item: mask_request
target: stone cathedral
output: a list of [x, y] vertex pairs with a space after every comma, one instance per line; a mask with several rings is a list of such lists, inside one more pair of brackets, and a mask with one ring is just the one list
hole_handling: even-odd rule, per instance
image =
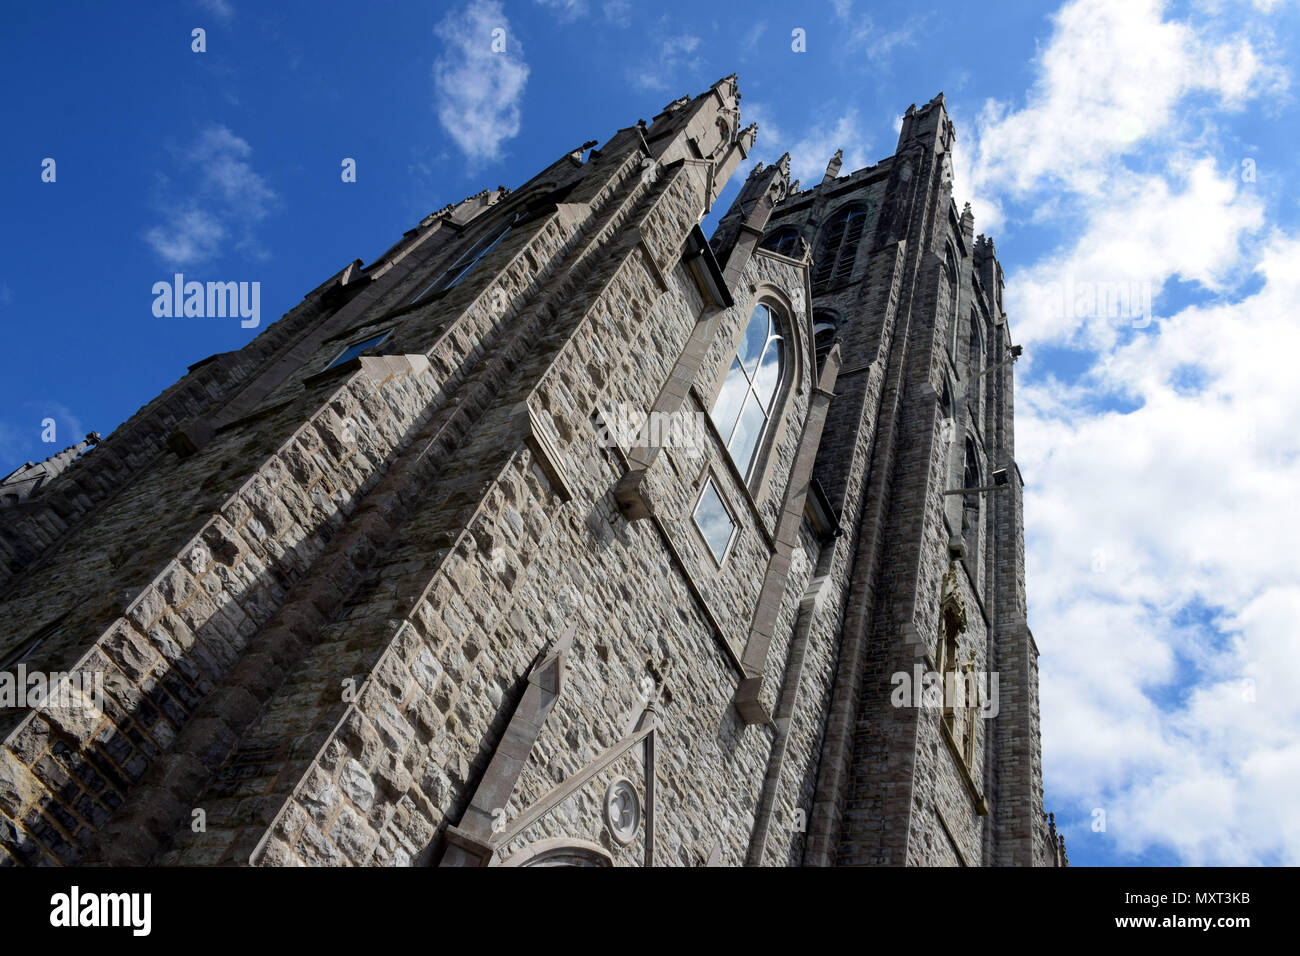
[[0, 864], [479, 866], [1066, 865], [1064, 841], [1043, 808], [1036, 643], [1026, 624], [1021, 478], [1014, 455], [1012, 345], [995, 247], [950, 196], [954, 132], [942, 95], [905, 113], [894, 157], [845, 173], [838, 152], [818, 185], [791, 183], [789, 157], [754, 166], [710, 238], [700, 225], [755, 144], [734, 75], [612, 135], [563, 155], [520, 188], [487, 190], [428, 216], [371, 264], [349, 263], [243, 348], [207, 357], [110, 434], [13, 473], [0, 490]]

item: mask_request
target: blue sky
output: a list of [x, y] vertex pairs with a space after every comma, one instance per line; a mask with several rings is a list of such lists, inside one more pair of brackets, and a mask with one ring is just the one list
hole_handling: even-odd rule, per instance
[[[838, 146], [851, 170], [893, 153], [900, 113], [943, 90], [958, 130], [956, 200], [973, 202], [977, 231], [993, 234], [1006, 272], [1012, 333], [1027, 349], [1017, 377], [1017, 457], [1026, 481], [1030, 621], [1040, 648], [1047, 793], [1076, 863], [1300, 863], [1300, 638], [1300, 579], [1285, 543], [1300, 517], [1300, 381], [1292, 358], [1300, 349], [1300, 157], [1295, 83], [1300, 15], [1294, 0], [991, 2], [641, 3], [583, 0], [333, 3], [208, 0], [139, 7], [96, 3], [27, 5], [8, 11], [0, 64], [8, 95], [0, 160], [0, 308], [9, 359], [0, 389], [0, 472], [55, 452], [91, 429], [107, 433], [203, 356], [240, 346], [257, 332], [232, 319], [155, 319], [151, 286], [181, 271], [188, 279], [261, 282], [262, 328], [349, 261], [374, 258], [427, 213], [489, 186], [518, 186], [549, 161], [737, 71], [745, 121], [759, 121], [758, 160], [791, 150], [795, 176], [814, 183]], [[491, 53], [491, 29], [505, 30], [506, 54]], [[342, 159], [356, 159], [357, 182], [341, 182]], [[193, 28], [206, 30], [206, 53], [191, 51]], [[54, 444], [41, 442], [44, 418], [58, 425]], [[792, 51], [793, 30], [805, 30], [807, 52]], [[43, 159], [55, 160], [55, 182], [42, 182]]]

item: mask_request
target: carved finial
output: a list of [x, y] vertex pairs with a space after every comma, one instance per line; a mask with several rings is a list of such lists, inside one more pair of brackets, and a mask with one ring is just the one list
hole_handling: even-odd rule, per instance
[[842, 166], [843, 156], [843, 150], [838, 148], [828, 164], [823, 181], [823, 184], [830, 182], [838, 178]]

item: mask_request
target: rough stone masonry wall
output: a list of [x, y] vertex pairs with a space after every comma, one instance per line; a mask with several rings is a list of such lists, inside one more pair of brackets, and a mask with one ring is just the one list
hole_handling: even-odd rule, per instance
[[[498, 540], [498, 533], [479, 526], [472, 541], [463, 534], [466, 507], [472, 511], [483, 493], [491, 500], [493, 481], [505, 481], [488, 462], [507, 456], [519, 440], [516, 408], [521, 395], [512, 397], [494, 385], [499, 411], [480, 420], [471, 433], [475, 445], [458, 451], [433, 490], [423, 495], [424, 511], [401, 522], [408, 541], [388, 555], [379, 576], [386, 594], [397, 594], [397, 601], [387, 600], [374, 608], [375, 595], [362, 595], [340, 625], [346, 630], [333, 637], [330, 645], [366, 651], [347, 660], [353, 673], [330, 672], [333, 662], [329, 647], [316, 649], [277, 697], [223, 769], [223, 780], [209, 789], [204, 801], [217, 804], [216, 816], [231, 829], [194, 838], [168, 859], [246, 858], [251, 838], [276, 817], [263, 811], [271, 802], [283, 806], [278, 816], [282, 834], [304, 839], [298, 858], [314, 862], [338, 862], [342, 846], [323, 837], [326, 830], [345, 843], [355, 861], [359, 838], [348, 825], [359, 809], [374, 811], [369, 834], [384, 832], [391, 843], [392, 804], [363, 797], [366, 807], [354, 803], [340, 822], [329, 823], [342, 809], [332, 798], [337, 789], [324, 781], [340, 768], [330, 762], [330, 747], [337, 749], [347, 726], [364, 735], [371, 726], [360, 715], [370, 710], [348, 709], [345, 724], [337, 724], [342, 707], [338, 691], [340, 677], [352, 677], [358, 686], [372, 669], [371, 691], [356, 706], [369, 709], [381, 685], [394, 693], [403, 667], [422, 668], [422, 675], [452, 673], [435, 694], [436, 706], [449, 710], [459, 693], [455, 679], [465, 676], [466, 661], [473, 661], [485, 645], [480, 641], [445, 647], [435, 641], [434, 648], [452, 658], [441, 663], [424, 653], [425, 663], [402, 656], [413, 646], [413, 630], [389, 647], [403, 610], [416, 600], [407, 617], [428, 626], [429, 613], [444, 603], [440, 601], [427, 608], [421, 595], [440, 595], [452, 605], [451, 616], [458, 637], [463, 636], [464, 618], [456, 616], [456, 603], [487, 613], [483, 587], [460, 599], [450, 596], [442, 577], [461, 565], [462, 551], [477, 540]], [[461, 791], [475, 768], [485, 757], [478, 733], [462, 733], [469, 753], [408, 754], [408, 763], [422, 768], [420, 776], [435, 788], [439, 801], [446, 795], [438, 783], [443, 779], [457, 779]], [[395, 727], [409, 728], [412, 719], [430, 736], [437, 716], [427, 701], [408, 700], [409, 680], [394, 699], [404, 707], [400, 712], [390, 698], [374, 704], [373, 716], [392, 741]], [[503, 580], [484, 579], [485, 588], [511, 589], [521, 570], [503, 551], [494, 551], [491, 568]], [[467, 708], [501, 700], [488, 689], [488, 696], [467, 694], [447, 722], [455, 730], [457, 718], [468, 723]], [[376, 773], [400, 773], [398, 759], [413, 741], [405, 734]], [[535, 358], [548, 354], [545, 346], [522, 330], [515, 335], [523, 349]], [[429, 557], [427, 542], [461, 540], [453, 555]], [[316, 829], [291, 829], [305, 807], [318, 815]], [[316, 762], [289, 759], [302, 752], [302, 739], [321, 749]], [[503, 355], [486, 366], [497, 377], [510, 375], [511, 364], [500, 365]], [[254, 794], [260, 805], [246, 807], [234, 803], [243, 793]], [[547, 338], [559, 340], [567, 336], [560, 323], [553, 323]], [[569, 299], [580, 313], [589, 298], [585, 293]], [[298, 784], [296, 800], [284, 805], [282, 795]], [[228, 781], [246, 778], [239, 791], [229, 792]], [[450, 778], [424, 773], [432, 765], [440, 775], [445, 762]], [[521, 370], [518, 381], [532, 383], [536, 374]], [[630, 293], [620, 282], [616, 287], [625, 304]], [[409, 806], [400, 813], [401, 820], [410, 823]], [[434, 805], [421, 796], [425, 810]], [[445, 563], [432, 580], [428, 575]], [[511, 501], [522, 497], [512, 491]]]
[[[40, 859], [75, 862], [91, 836], [121, 804], [155, 759], [168, 750], [203, 700], [237, 666], [250, 640], [330, 536], [336, 513], [371, 479], [384, 447], [395, 444], [431, 394], [414, 395], [405, 376], [398, 374], [377, 381], [368, 374], [356, 374], [339, 390], [374, 427], [365, 430], [353, 450], [342, 447], [340, 418], [329, 405], [287, 443], [331, 444], [341, 460], [315, 459], [309, 475], [297, 474], [279, 456], [272, 458], [194, 534], [72, 669], [104, 673], [105, 709], [45, 707], [28, 711], [0, 747], [0, 810], [8, 821], [0, 838], [6, 852], [27, 863]], [[235, 708], [240, 694], [232, 692], [221, 703]], [[349, 452], [367, 464], [361, 468], [345, 459]], [[216, 454], [235, 450], [216, 444]]]
[[870, 660], [871, 614], [876, 605], [876, 561], [887, 516], [886, 503], [890, 477], [888, 467], [873, 468], [873, 463], [887, 459], [888, 450], [881, 446], [882, 416], [890, 416], [888, 376], [906, 275], [906, 243], [896, 241], [869, 253], [866, 275], [851, 313], [853, 318], [845, 344], [850, 373], [837, 380], [838, 400], [831, 405], [831, 421], [819, 452], [817, 469], [842, 505], [842, 526], [849, 532], [837, 545], [830, 579], [838, 592], [833, 619], [840, 634], [828, 702], [821, 759], [809, 799], [815, 799], [810, 821], [805, 861], [824, 866], [836, 862], [846, 832], [867, 825], [883, 804], [878, 796], [854, 792], [860, 769], [852, 764], [858, 741], [858, 703]]
[[[983, 755], [990, 744], [991, 722], [981, 718], [975, 720], [976, 741], [975, 760], [970, 770], [975, 782], [976, 794], [966, 784], [960, 758], [953, 753], [940, 726], [941, 710], [927, 707], [919, 710], [918, 747], [913, 794], [912, 830], [907, 863], [911, 865], [979, 865], [983, 863], [983, 818], [976, 813], [976, 795], [987, 796]], [[988, 659], [988, 628], [965, 573], [958, 575], [960, 597], [967, 609], [967, 629], [958, 637], [958, 659], [963, 662], [973, 659], [976, 673], [987, 673], [990, 669]], [[956, 710], [959, 729], [965, 717], [965, 710]], [[940, 629], [936, 618], [935, 634]]]
[[[883, 202], [881, 231], [908, 237], [908, 257], [904, 270], [899, 329], [891, 350], [887, 407], [878, 426], [880, 491], [888, 506], [879, 526], [862, 530], [868, 541], [880, 541], [881, 555], [866, 625], [870, 635], [860, 690], [854, 703], [857, 720], [838, 859], [844, 864], [901, 865], [909, 859], [920, 713], [916, 708], [895, 708], [890, 701], [892, 674], [910, 671], [930, 639], [925, 588], [931, 579], [936, 587], [944, 569], [935, 565], [933, 539], [942, 522], [934, 486], [943, 479], [934, 475], [940, 420], [931, 375], [939, 286], [939, 258], [934, 254], [935, 196], [939, 170], [933, 153], [913, 145], [903, 166], [898, 168]], [[920, 167], [906, 181], [902, 173]]]
[[[378, 859], [371, 855], [396, 838], [391, 831], [402, 803], [393, 799], [393, 780], [412, 781], [404, 792], [421, 811], [427, 826], [436, 827], [468, 798], [466, 782], [474, 773], [474, 765], [485, 760], [490, 748], [468, 753], [464, 749], [472, 744], [477, 749], [502, 718], [488, 695], [467, 693], [459, 697], [460, 706], [452, 711], [460, 717], [452, 724], [458, 746], [449, 746], [445, 737], [412, 747], [417, 738], [411, 713], [406, 712], [405, 695], [397, 692], [399, 680], [390, 676], [372, 682], [355, 709], [351, 707], [338, 732], [332, 734], [275, 824], [272, 838], [259, 850], [256, 859], [261, 862], [280, 862], [291, 852], [297, 859], [315, 861], [339, 858], [361, 863]], [[603, 369], [599, 376], [592, 374], [597, 355], [586, 355], [587, 368], [555, 362], [547, 378], [554, 378], [550, 398], [544, 398], [545, 385], [536, 390], [538, 409], [552, 413], [557, 434], [565, 444], [572, 440], [578, 409], [594, 407], [595, 393], [588, 384], [597, 377], [609, 382], [614, 377], [612, 368]], [[356, 749], [353, 745], [367, 736], [360, 728], [379, 726], [383, 717], [400, 735], [387, 741], [389, 753], [383, 768], [369, 765], [366, 770], [390, 781], [386, 786], [375, 785], [386, 799], [377, 798], [364, 809], [345, 794], [336, 806], [322, 800], [326, 795], [333, 801], [333, 787], [343, 779], [337, 776], [347, 764], [335, 764], [339, 745], [348, 746], [353, 757], [379, 758], [379, 748]], [[479, 667], [496, 666], [496, 655], [483, 655], [481, 648], [502, 645], [520, 648], [523, 658], [507, 660], [514, 680], [527, 671], [522, 662], [532, 659], [525, 643], [513, 638], [490, 645], [492, 630], [486, 623], [498, 621], [506, 606], [495, 603], [507, 599], [494, 589], [491, 595], [495, 610], [474, 621], [462, 641], [470, 640], [480, 651], [472, 656]], [[616, 322], [627, 313], [622, 309], [590, 309], [590, 313], [602, 313], [602, 321], [613, 325], [604, 335], [594, 336], [596, 342], [626, 340], [626, 335]], [[458, 549], [470, 541], [497, 540], [493, 529], [474, 524], [468, 537], [462, 536]], [[649, 288], [618, 290], [626, 302], [652, 301]], [[390, 647], [373, 672], [381, 676], [391, 667], [394, 652]], [[457, 673], [444, 656], [439, 663], [444, 675]], [[436, 646], [455, 663], [455, 647]], [[571, 342], [591, 342], [593, 335], [574, 334]], [[355, 817], [368, 819], [367, 827], [356, 827]], [[418, 613], [407, 619], [414, 628], [421, 617]], [[444, 790], [440, 785], [444, 777], [454, 785]], [[497, 440], [487, 443], [500, 448], [499, 436], [486, 436]], [[406, 769], [406, 775], [395, 769], [394, 760]], [[364, 786], [357, 792], [368, 802]], [[649, 275], [650, 269], [642, 267], [642, 275]], [[719, 654], [716, 638], [709, 636]], [[539, 647], [542, 635], [533, 636]], [[521, 380], [528, 381], [528, 375], [521, 372]], [[480, 573], [484, 587], [488, 578]], [[575, 396], [588, 395], [585, 402]], [[464, 770], [464, 779], [455, 779]]]
[[[98, 742], [99, 747], [112, 743], [114, 754], [86, 768], [75, 752], [89, 745], [87, 727], [56, 736], [51, 745], [74, 754], [66, 761], [73, 766], [62, 768], [78, 774], [90, 789], [102, 788], [105, 777], [112, 785], [102, 798], [103, 806], [82, 805], [93, 819], [63, 814], [61, 801], [51, 800], [41, 791], [56, 792], [80, 803], [85, 794], [75, 786], [76, 778], [67, 778], [46, 762], [44, 787], [38, 786], [31, 774], [12, 762], [0, 776], [0, 785], [9, 791], [4, 808], [16, 821], [21, 813], [29, 816], [28, 822], [42, 833], [66, 860], [75, 858], [75, 848], [122, 800], [124, 791], [141, 776], [147, 766], [174, 739], [178, 722], [183, 722], [201, 698], [212, 689], [212, 668], [189, 675], [194, 686], [184, 687], [172, 676], [173, 696], [156, 693], [148, 663], [158, 652], [135, 648], [137, 634], [109, 631], [104, 640], [120, 642], [147, 663], [130, 671], [121, 693], [129, 698], [117, 724], [121, 732]], [[259, 421], [255, 428], [235, 429], [219, 437], [202, 455], [183, 460], [174, 470], [159, 469], [131, 489], [132, 498], [116, 507], [107, 520], [116, 522], [121, 533], [115, 536], [98, 527], [96, 540], [128, 541], [146, 531], [155, 550], [168, 548], [168, 535], [157, 532], [169, 522], [183, 521], [186, 514], [207, 514], [203, 499], [212, 495], [211, 486], [223, 483], [214, 461], [245, 461], [253, 450], [267, 445], [267, 437], [285, 433], [304, 417], [302, 402], [314, 403], [310, 389], [301, 401]], [[220, 632], [231, 649], [225, 656], [238, 653], [251, 630], [256, 628], [283, 599], [285, 590], [305, 571], [316, 543], [291, 542], [289, 546], [278, 546], [273, 538], [253, 561], [263, 561], [270, 554], [267, 585], [253, 589], [260, 581], [247, 583], [252, 621], [246, 621], [229, 610], [219, 617], [208, 608], [209, 600], [200, 593], [195, 601], [188, 585], [179, 584], [173, 594], [160, 604], [177, 615], [182, 609], [191, 617], [179, 618], [182, 626], [192, 631], [198, 626]], [[357, 419], [357, 453], [345, 467], [342, 481], [326, 481], [329, 500], [302, 505], [306, 510], [295, 515], [315, 531], [329, 533], [327, 519], [332, 500], [350, 501], [363, 479], [372, 480], [395, 439], [392, 429], [410, 412], [411, 402], [403, 409], [401, 399], [395, 401], [399, 418], [378, 410], [367, 396], [363, 402], [355, 397], [351, 402], [373, 412], [373, 420], [363, 414]], [[47, 659], [61, 660], [76, 648], [87, 627], [66, 625], [61, 636], [47, 651]], [[446, 351], [455, 351], [457, 343], [444, 339], [434, 353], [444, 366], [462, 369], [465, 358], [481, 349], [478, 341], [463, 342], [458, 366]], [[282, 521], [286, 506], [269, 495], [264, 503], [266, 524], [286, 533], [299, 533], [292, 523]], [[150, 730], [156, 725], [158, 712], [169, 714], [172, 721], [160, 724], [154, 738], [125, 717], [135, 708]], [[324, 433], [338, 443], [343, 417], [326, 407]], [[12, 826], [14, 846], [29, 855], [38, 849]], [[137, 679], [158, 700], [136, 704], [134, 686]], [[41, 757], [43, 747], [23, 743], [24, 753], [34, 765]], [[199, 507], [177, 507], [176, 492], [195, 497]], [[157, 563], [152, 551], [146, 550], [136, 559], [141, 569]], [[427, 406], [437, 388], [433, 382], [414, 408]], [[138, 599], [151, 608], [158, 600], [156, 588]], [[177, 561], [187, 559], [196, 544], [192, 543], [175, 552]], [[87, 622], [113, 614], [101, 608], [86, 615]], [[265, 467], [277, 474], [285, 467], [273, 457]], [[43, 817], [35, 813], [34, 802], [44, 802], [50, 811]], [[107, 671], [106, 682], [112, 691], [117, 681], [117, 671]], [[91, 657], [81, 665], [93, 670], [100, 666], [99, 657]], [[235, 594], [242, 591], [233, 574], [227, 584]], [[303, 488], [296, 495], [286, 493], [289, 503], [303, 500]], [[101, 568], [101, 579], [111, 579], [114, 567]], [[258, 573], [250, 563], [240, 565], [245, 575]], [[554, 223], [544, 222], [538, 234], [551, 238], [546, 229]], [[38, 590], [32, 597], [38, 602], [49, 597]], [[273, 478], [268, 484], [279, 493], [279, 481]], [[193, 471], [196, 477], [185, 481], [184, 471]], [[183, 649], [187, 636], [184, 631], [178, 639]], [[179, 710], [174, 706], [176, 697], [185, 702]], [[239, 632], [235, 637], [223, 632], [232, 628]], [[82, 560], [97, 558], [97, 554], [81, 555]], [[217, 659], [226, 668], [234, 661]], [[77, 579], [82, 587], [93, 578]], [[370, 442], [381, 442], [384, 447], [377, 450]], [[217, 516], [229, 527], [228, 516]], [[296, 436], [290, 435], [288, 445], [293, 446]]]
[[[578, 621], [569, 687], [557, 703], [506, 811], [510, 819], [631, 730], [642, 706], [641, 683], [653, 667], [666, 673], [666, 686], [658, 702], [658, 864], [699, 865], [717, 844], [721, 864], [743, 864], [771, 737], [767, 727], [742, 727], [729, 703], [738, 674], [683, 575], [689, 576], [716, 620], [732, 633], [743, 633], [770, 550], [747, 508], [737, 507], [741, 535], [722, 569], [715, 569], [689, 518], [705, 463], [734, 502], [746, 493], [722, 466], [723, 446], [711, 441], [706, 461], [681, 471], [661, 455], [652, 467], [649, 496], [684, 567], [672, 559], [657, 531], [646, 520], [629, 524], [617, 510], [609, 491], [622, 473], [623, 458], [596, 445], [594, 429], [565, 457], [579, 475], [580, 493], [570, 505], [586, 519], [559, 526], [544, 559], [547, 565], [523, 597], [525, 608], [564, 607], [564, 619]], [[691, 315], [669, 294], [646, 327], [654, 336], [631, 343], [632, 374], [612, 378], [601, 404], [649, 407], [691, 329]], [[538, 838], [563, 836], [603, 843], [619, 865], [640, 865], [644, 835], [625, 848], [611, 842], [602, 822], [601, 803], [607, 781], [622, 773], [640, 783], [639, 747], [513, 841], [503, 857]], [[810, 575], [811, 563], [800, 548], [796, 555], [769, 662], [769, 682], [775, 687], [791, 633], [796, 603]], [[754, 303], [746, 296], [724, 318], [700, 378], [715, 379], [719, 364], [726, 366]], [[745, 289], [759, 277], [787, 290], [802, 277], [792, 266], [752, 261], [740, 284]], [[789, 390], [789, 432], [796, 437], [807, 408], [807, 365], [802, 387]], [[787, 475], [796, 442], [783, 440], [773, 452], [776, 473]], [[796, 329], [806, 336], [806, 316], [799, 313]], [[683, 287], [690, 280], [679, 269], [674, 280]]]
[[[132, 595], [133, 582], [152, 574], [178, 538], [188, 537], [194, 516], [205, 516], [219, 510], [221, 500], [248, 474], [242, 464], [252, 456], [271, 454], [289, 430], [331, 398], [318, 387], [303, 392], [301, 374], [287, 381], [267, 399], [267, 408], [286, 400], [297, 400], [294, 406], [277, 411], [254, 423], [220, 434], [204, 454], [177, 461], [169, 456], [156, 462], [118, 495], [111, 510], [94, 515], [58, 553], [49, 555], [39, 574], [16, 584], [4, 597], [3, 606], [9, 622], [43, 622], [69, 610], [73, 615], [61, 621], [56, 635], [41, 647], [28, 666], [48, 670], [64, 669], [87, 642], [86, 634], [119, 613], [118, 594], [104, 594], [100, 581], [115, 580]], [[412, 353], [425, 345], [445, 384], [464, 374], [474, 359], [510, 317], [494, 305], [502, 299], [511, 304], [533, 289], [534, 281], [510, 268], [487, 289], [464, 290], [467, 309], [459, 321], [431, 342], [410, 341]], [[542, 221], [535, 232], [521, 238], [524, 250], [514, 249], [519, 257], [552, 258], [564, 244], [557, 215]], [[26, 635], [18, 633], [7, 636], [12, 644]], [[303, 374], [315, 371], [318, 365], [308, 364]]]

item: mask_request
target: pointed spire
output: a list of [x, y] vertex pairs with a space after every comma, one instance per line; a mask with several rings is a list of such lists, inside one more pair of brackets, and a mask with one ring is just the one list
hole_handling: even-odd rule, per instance
[[838, 178], [842, 166], [843, 156], [843, 148], [837, 150], [829, 162], [826, 171], [823, 181], [823, 184], [830, 182]]
[[962, 234], [968, 246], [971, 244], [974, 234], [974, 218], [970, 203], [968, 201], [964, 206], [962, 214], [960, 218], [960, 226]]

